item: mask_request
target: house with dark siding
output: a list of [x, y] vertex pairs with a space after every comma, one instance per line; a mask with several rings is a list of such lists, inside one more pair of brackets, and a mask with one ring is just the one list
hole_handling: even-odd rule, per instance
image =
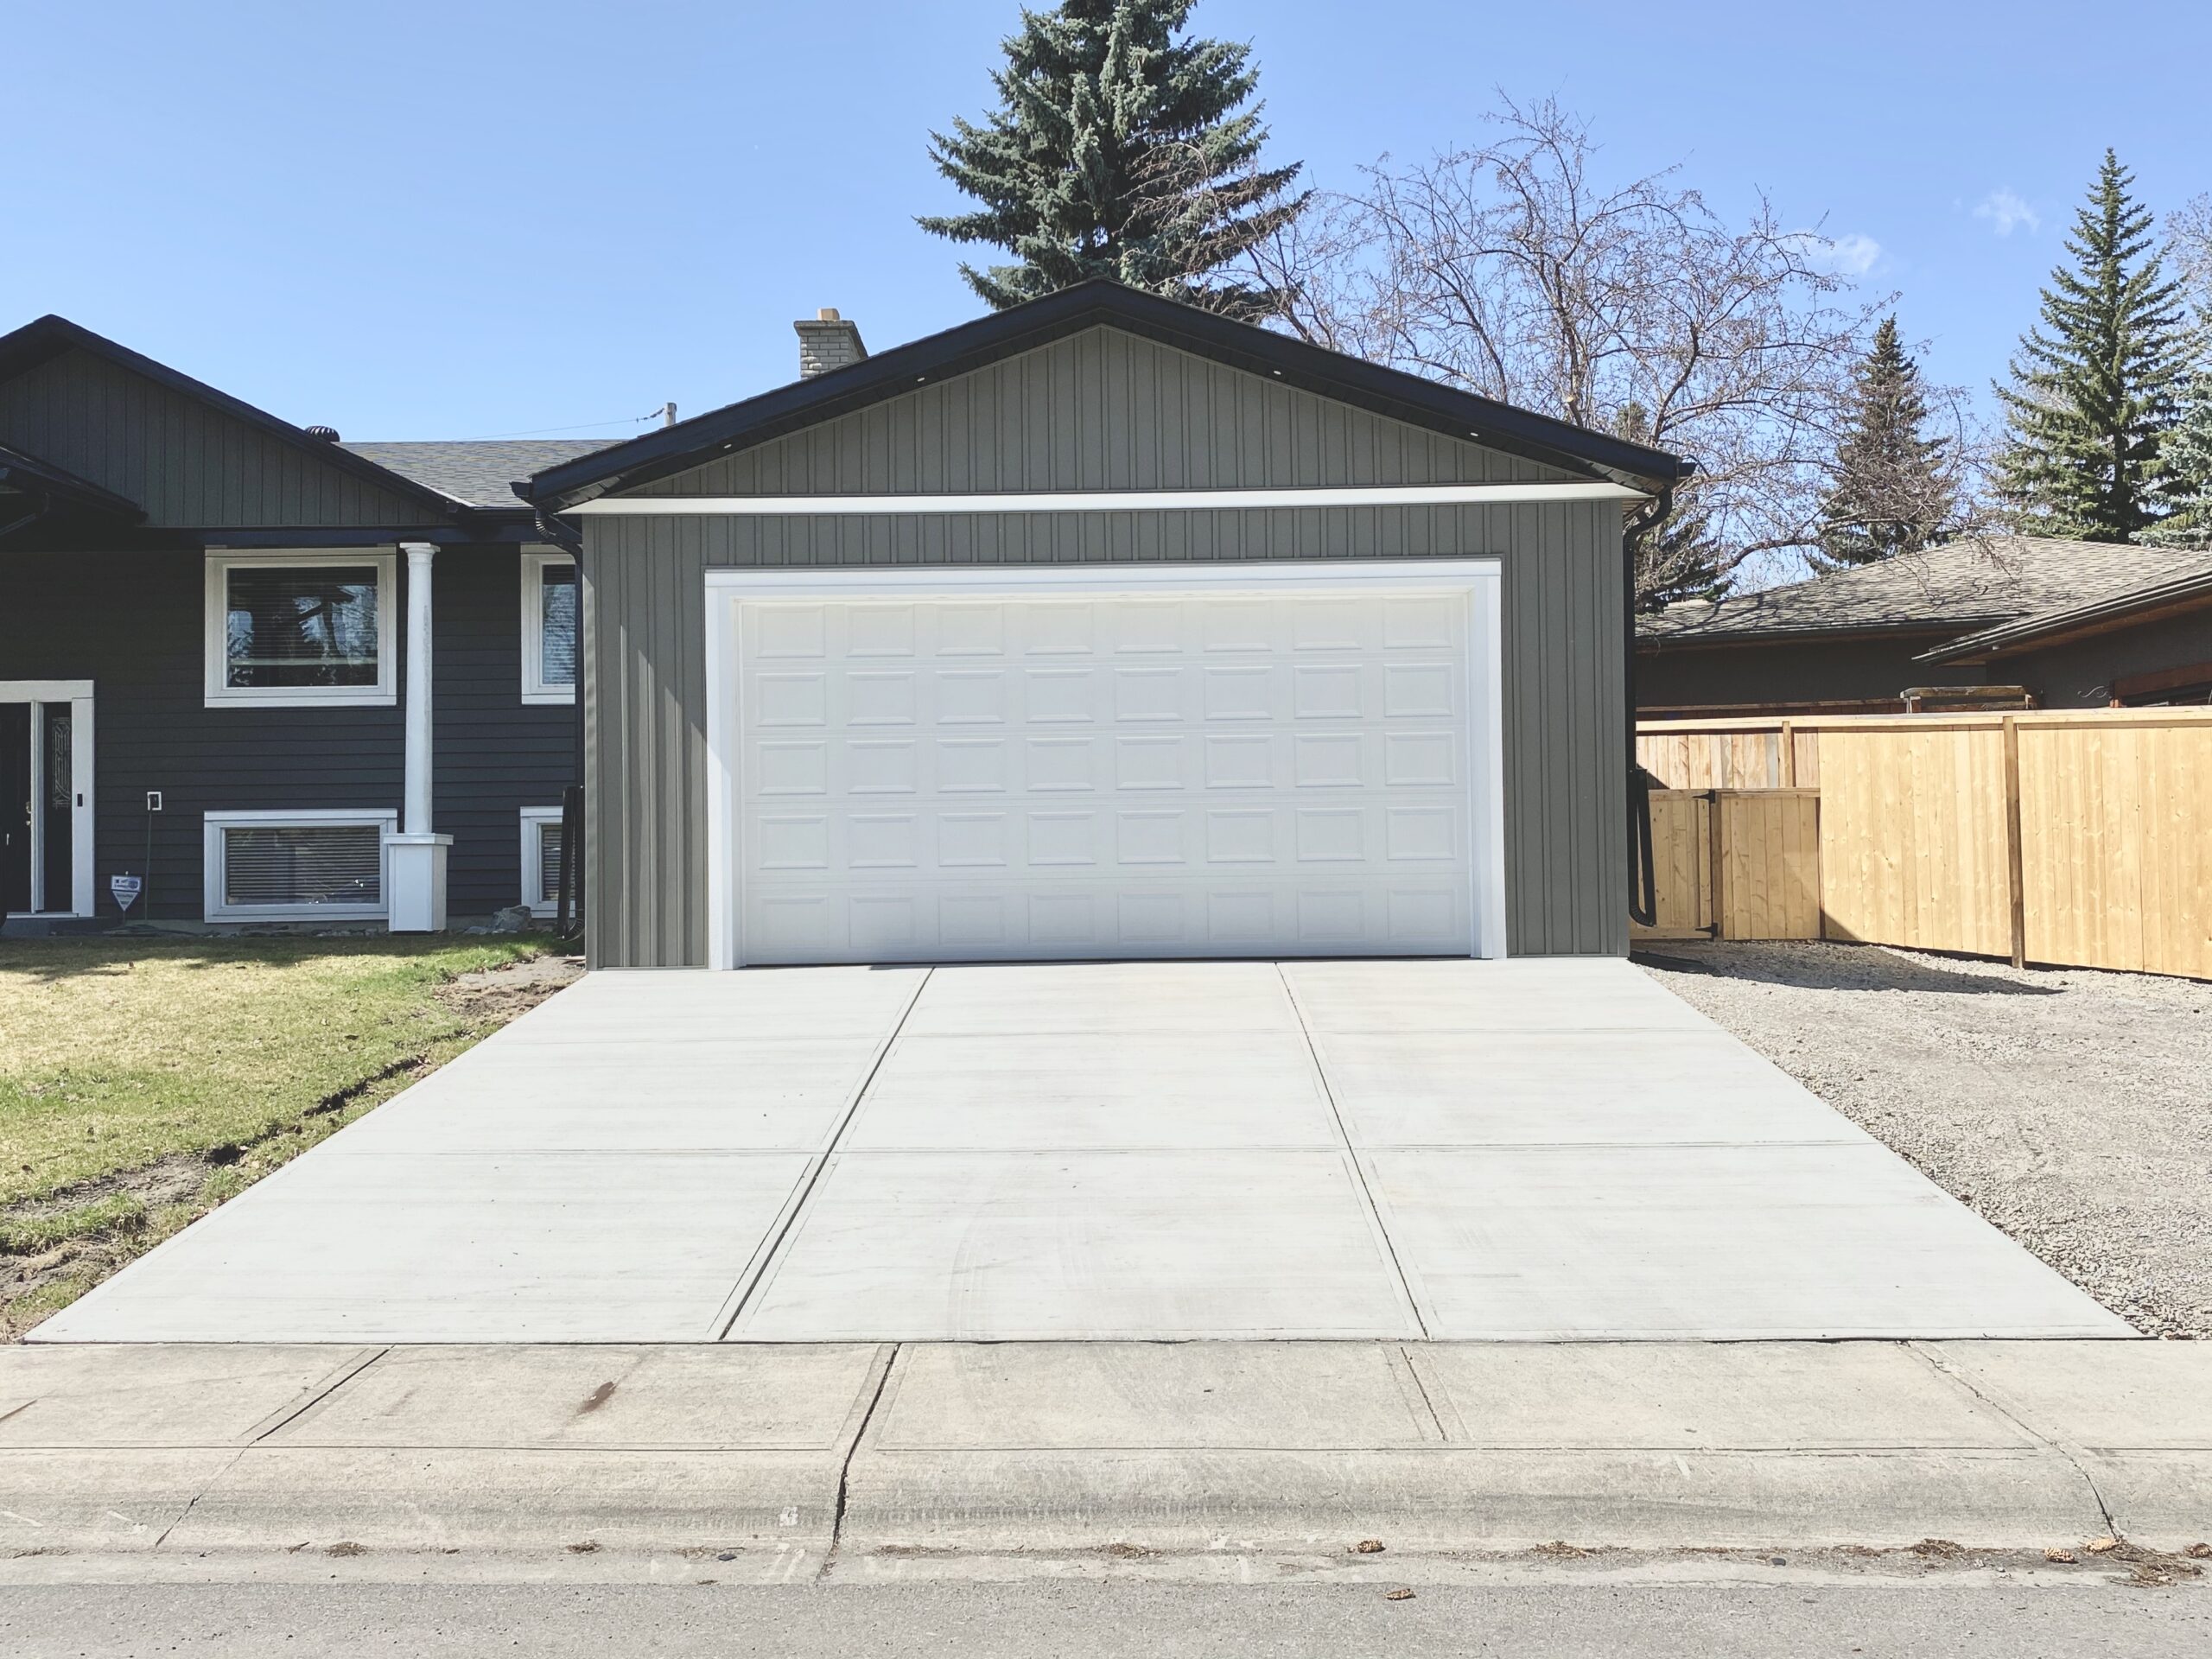
[[574, 563], [512, 493], [510, 479], [582, 454], [588, 444], [346, 446], [327, 429], [299, 428], [56, 316], [0, 337], [0, 905], [17, 933], [60, 921], [358, 922], [433, 929], [520, 905], [545, 913], [559, 877], [559, 810], [578, 769]]
[[1758, 592], [1676, 604], [1637, 620], [1637, 697], [1647, 718], [1902, 712], [1914, 707], [1981, 703], [2061, 709], [2203, 702], [2212, 699], [2212, 551], [1993, 535], [1957, 542]]
[[[796, 382], [620, 445], [352, 442], [284, 421], [54, 317], [0, 339], [0, 756], [10, 928], [138, 916], [213, 925], [308, 921], [433, 929], [550, 899], [564, 863], [582, 879], [590, 959], [600, 967], [1173, 957], [1622, 954], [1630, 892], [1629, 535], [1690, 471], [1677, 458], [1112, 284], [1090, 283], [874, 354], [833, 311], [804, 321]], [[569, 787], [581, 785], [580, 849], [559, 816]]]

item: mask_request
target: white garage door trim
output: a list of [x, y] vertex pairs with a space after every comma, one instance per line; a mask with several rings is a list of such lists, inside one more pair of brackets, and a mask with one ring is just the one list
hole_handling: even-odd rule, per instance
[[746, 600], [818, 598], [845, 601], [884, 597], [1037, 597], [1046, 593], [1091, 592], [1111, 594], [1364, 592], [1464, 594], [1471, 603], [1467, 659], [1471, 861], [1474, 902], [1472, 956], [1493, 958], [1505, 955], [1502, 646], [1498, 560], [1480, 559], [1182, 564], [821, 569], [716, 569], [706, 573], [707, 865], [709, 966], [729, 969], [744, 965], [738, 824], [740, 611]]

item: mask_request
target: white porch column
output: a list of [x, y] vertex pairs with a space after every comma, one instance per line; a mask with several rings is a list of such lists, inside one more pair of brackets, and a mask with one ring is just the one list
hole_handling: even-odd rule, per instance
[[433, 709], [433, 543], [402, 543], [407, 560], [404, 829], [386, 842], [389, 925], [393, 932], [440, 931], [447, 924], [446, 866], [452, 837], [432, 831]]

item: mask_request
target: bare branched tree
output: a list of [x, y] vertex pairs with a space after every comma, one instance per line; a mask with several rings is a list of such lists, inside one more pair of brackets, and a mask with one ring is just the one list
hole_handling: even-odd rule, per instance
[[2183, 285], [2192, 309], [2199, 320], [2212, 318], [2212, 192], [2200, 192], [2168, 217], [2165, 227], [2169, 264]]
[[1668, 522], [1643, 538], [1638, 593], [1645, 604], [1724, 588], [1750, 561], [1780, 569], [1818, 542], [1822, 498], [1858, 361], [1884, 299], [1857, 303], [1834, 244], [1818, 232], [1790, 231], [1763, 198], [1744, 225], [1732, 227], [1670, 169], [1610, 186], [1596, 177], [1597, 149], [1586, 124], [1548, 100], [1525, 108], [1505, 102], [1493, 141], [1407, 166], [1380, 160], [1354, 192], [1325, 197], [1251, 251], [1263, 282], [1287, 296], [1280, 324], [1308, 340], [1688, 456], [1699, 468]]

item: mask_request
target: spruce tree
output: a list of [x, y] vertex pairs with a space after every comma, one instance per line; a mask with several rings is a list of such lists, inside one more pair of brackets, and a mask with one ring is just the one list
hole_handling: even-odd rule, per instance
[[2152, 218], [2130, 194], [2133, 179], [2107, 149], [2099, 177], [2065, 244], [2075, 264], [2057, 267], [2042, 296], [2042, 324], [2024, 335], [2012, 365], [2012, 385], [1996, 388], [2007, 416], [2007, 443], [1999, 460], [1999, 488], [2023, 528], [2041, 534], [2104, 541], [2128, 541], [2157, 518], [2160, 441], [2174, 417], [2174, 399], [2183, 371], [2177, 283], [2166, 280], [2152, 244]]
[[1832, 486], [1822, 504], [1817, 549], [1810, 559], [1815, 569], [1825, 571], [1865, 564], [1929, 545], [1949, 522], [1958, 504], [1950, 442], [1925, 435], [1929, 413], [1917, 365], [1904, 348], [1894, 315], [1879, 324], [1869, 353], [1857, 367], [1852, 401], [1831, 470]]
[[[1677, 493], [1666, 517], [1642, 530], [1635, 546], [1637, 608], [1655, 613], [1673, 603], [1688, 600], [1716, 600], [1726, 594], [1732, 580], [1722, 566], [1723, 551], [1712, 534], [1710, 514], [1699, 507], [1694, 484]], [[1649, 411], [1642, 403], [1631, 399], [1616, 410], [1609, 424], [1615, 435], [1630, 442], [1649, 446], [1653, 437]]]
[[[2178, 420], [2165, 435], [2161, 445], [2162, 495], [2169, 513], [2140, 538], [2158, 545], [2212, 548], [2212, 360], [2201, 361], [2188, 378], [2180, 397]], [[2212, 321], [2207, 321], [2206, 333], [2212, 335]]]
[[1020, 30], [1002, 42], [1007, 64], [992, 73], [1001, 102], [980, 126], [956, 118], [950, 134], [932, 133], [931, 156], [944, 175], [982, 205], [974, 212], [919, 218], [922, 228], [959, 243], [997, 245], [1016, 260], [981, 271], [963, 262], [961, 274], [989, 304], [1001, 309], [1079, 282], [1101, 276], [1254, 321], [1278, 308], [1275, 290], [1217, 275], [1246, 250], [1292, 219], [1307, 198], [1287, 194], [1300, 168], [1258, 165], [1268, 134], [1252, 99], [1258, 79], [1246, 45], [1179, 35], [1196, 0], [1067, 0], [1047, 12], [1023, 11]]

